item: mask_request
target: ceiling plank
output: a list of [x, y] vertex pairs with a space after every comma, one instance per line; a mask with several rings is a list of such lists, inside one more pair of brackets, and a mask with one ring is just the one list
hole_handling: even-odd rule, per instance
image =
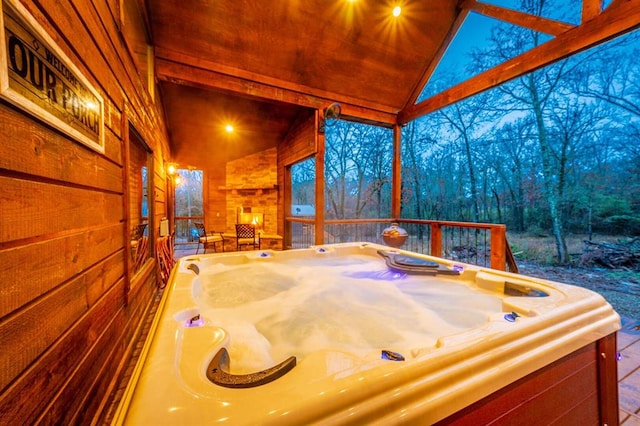
[[537, 16], [513, 10], [487, 4], [479, 2], [475, 0], [468, 0], [463, 2], [462, 9], [472, 10], [486, 16], [498, 19], [519, 26], [554, 36], [557, 36], [575, 27], [574, 25]]
[[472, 96], [560, 60], [640, 27], [640, 0], [626, 0], [615, 7], [611, 7], [592, 20], [568, 31], [547, 42], [500, 65], [471, 78], [420, 103], [407, 108], [398, 114], [398, 124], [405, 124], [412, 120], [440, 109], [459, 101]]
[[199, 88], [220, 90], [235, 93], [241, 96], [251, 97], [288, 103], [309, 108], [320, 109], [336, 101], [341, 103], [343, 115], [358, 118], [372, 122], [379, 123], [387, 126], [395, 124], [396, 116], [394, 112], [376, 110], [354, 105], [343, 99], [329, 95], [325, 97], [316, 96], [301, 92], [282, 88], [225, 74], [210, 70], [175, 62], [158, 57], [156, 61], [157, 78], [162, 81], [167, 81]]
[[603, 0], [582, 0], [582, 15], [581, 22], [586, 22], [594, 18], [600, 14], [602, 11]]
[[210, 70], [219, 75], [232, 76], [247, 81], [257, 83], [264, 86], [269, 86], [281, 88], [289, 91], [322, 99], [328, 99], [332, 102], [336, 101], [347, 104], [361, 105], [369, 109], [396, 114], [397, 111], [390, 106], [378, 103], [368, 102], [358, 99], [352, 99], [344, 95], [339, 95], [332, 92], [315, 89], [294, 83], [247, 71], [227, 66], [200, 58], [196, 58], [173, 51], [166, 50], [161, 48], [156, 48], [155, 56], [157, 60], [165, 60], [185, 65], [189, 68]]

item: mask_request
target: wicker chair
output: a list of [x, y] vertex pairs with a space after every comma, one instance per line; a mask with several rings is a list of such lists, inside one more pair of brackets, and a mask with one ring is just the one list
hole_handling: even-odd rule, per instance
[[201, 245], [203, 248], [203, 253], [206, 253], [207, 248], [213, 248], [215, 253], [217, 252], [216, 243], [220, 243], [224, 253], [224, 241], [223, 236], [221, 232], [214, 232], [214, 231], [207, 233], [204, 224], [196, 222], [194, 225], [198, 233], [198, 245], [196, 254], [198, 254]]
[[260, 242], [257, 235], [255, 226], [251, 224], [235, 224], [236, 230], [237, 251], [241, 251], [242, 246], [252, 246], [252, 250], [260, 249]]

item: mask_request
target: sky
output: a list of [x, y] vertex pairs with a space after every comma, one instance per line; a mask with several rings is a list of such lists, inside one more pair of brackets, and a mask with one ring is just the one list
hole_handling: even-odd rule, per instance
[[[472, 11], [466, 19], [425, 88], [417, 101], [418, 102], [436, 94], [448, 87], [443, 87], [436, 89], [432, 83], [453, 78], [448, 88], [486, 70], [475, 69], [471, 72], [467, 71], [466, 65], [470, 62], [470, 53], [474, 50], [482, 50], [486, 47], [493, 28], [498, 25], [510, 25], [499, 20], [482, 15]], [[547, 0], [548, 4], [555, 7], [548, 7], [544, 17], [573, 24], [579, 24], [581, 17], [581, 0]], [[521, 6], [521, 0], [482, 0], [485, 3], [521, 11], [525, 11]], [[604, 0], [605, 9], [612, 0]]]

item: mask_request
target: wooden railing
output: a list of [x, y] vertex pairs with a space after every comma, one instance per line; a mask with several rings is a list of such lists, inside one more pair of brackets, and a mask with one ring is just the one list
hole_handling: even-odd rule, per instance
[[287, 217], [286, 220], [284, 248], [301, 248], [316, 244], [363, 241], [384, 244], [381, 232], [393, 222], [399, 223], [408, 233], [408, 238], [402, 249], [488, 267], [500, 270], [518, 271], [506, 238], [506, 226], [501, 224], [402, 219], [371, 219], [325, 220], [323, 235], [316, 239], [315, 228], [315, 220], [311, 218]]

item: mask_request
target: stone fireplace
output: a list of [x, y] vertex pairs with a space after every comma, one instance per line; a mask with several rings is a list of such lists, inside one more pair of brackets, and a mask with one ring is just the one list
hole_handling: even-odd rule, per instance
[[226, 166], [226, 184], [223, 188], [226, 192], [226, 232], [235, 232], [235, 223], [254, 223], [262, 234], [273, 235], [277, 234], [277, 204], [278, 198], [277, 175], [277, 151], [275, 147], [267, 150], [228, 162]]

